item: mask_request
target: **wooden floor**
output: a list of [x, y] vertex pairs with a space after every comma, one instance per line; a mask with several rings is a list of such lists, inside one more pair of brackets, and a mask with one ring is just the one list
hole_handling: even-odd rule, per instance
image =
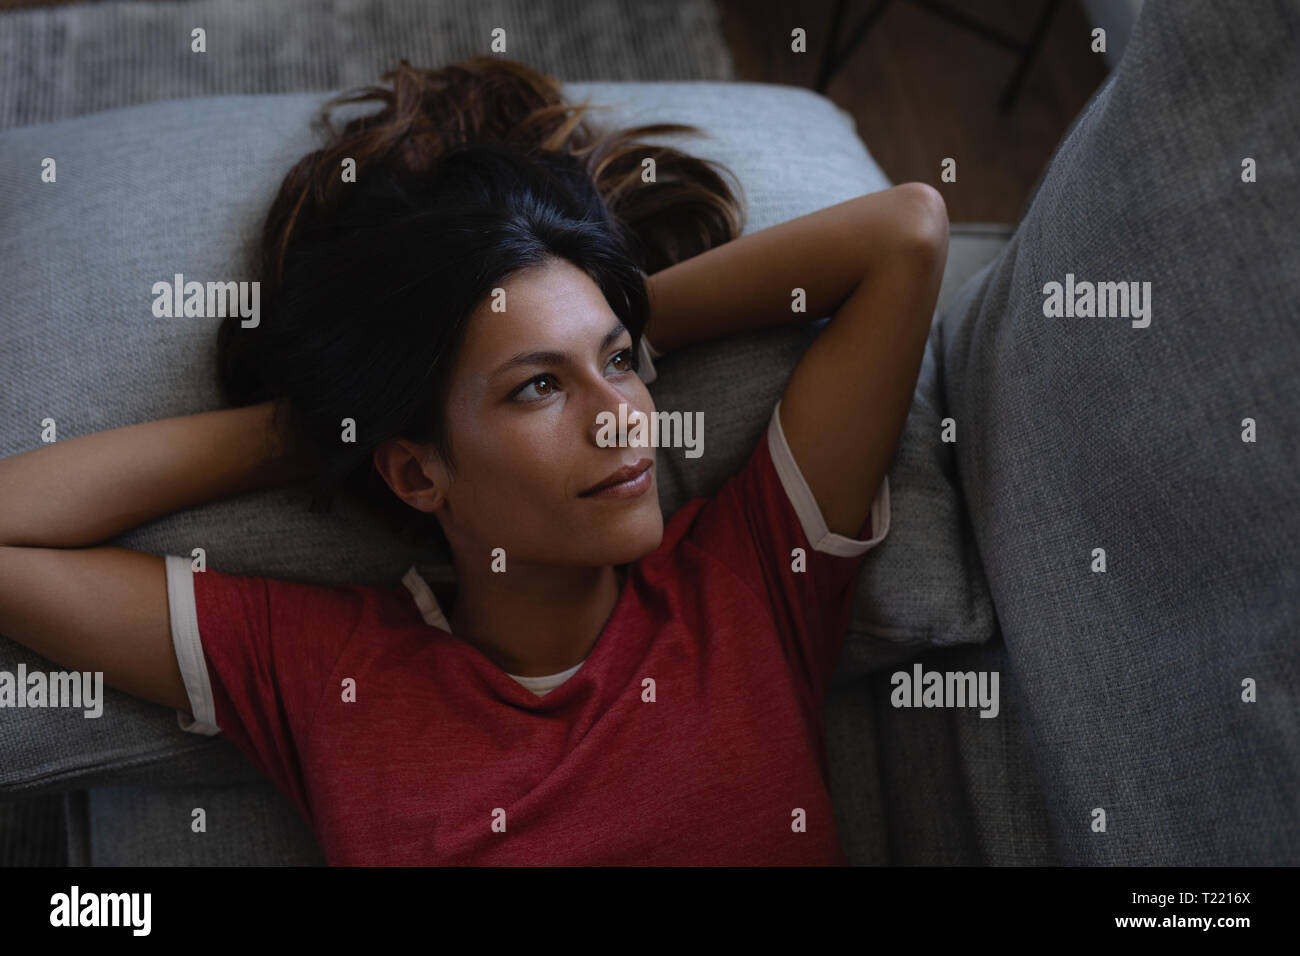
[[[1090, 52], [1091, 27], [1078, 0], [1065, 0], [1050, 27], [1013, 111], [999, 114], [996, 103], [1015, 66], [1015, 55], [905, 0], [892, 0], [880, 20], [828, 85], [825, 95], [856, 118], [858, 133], [891, 182], [924, 181], [944, 194], [951, 222], [1018, 222], [1025, 202], [1070, 123], [1108, 73], [1103, 55]], [[832, 0], [717, 0], [739, 80], [813, 87], [832, 14]], [[947, 0], [947, 4], [1016, 38], [1028, 39], [1042, 0]], [[849, 32], [875, 0], [848, 0], [844, 30]], [[791, 30], [797, 26], [807, 30], [808, 53], [791, 53]], [[940, 182], [940, 163], [946, 156], [956, 159], [957, 182]]]

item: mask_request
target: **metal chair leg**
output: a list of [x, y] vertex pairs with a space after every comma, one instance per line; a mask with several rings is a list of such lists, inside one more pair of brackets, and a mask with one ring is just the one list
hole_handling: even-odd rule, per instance
[[832, 12], [832, 19], [827, 37], [828, 39], [818, 71], [814, 89], [818, 93], [824, 93], [832, 77], [880, 19], [891, 0], [878, 0], [855, 27], [845, 42], [839, 46], [838, 50], [834, 49], [835, 40], [844, 17], [846, 0], [835, 0]]
[[1040, 48], [1045, 35], [1056, 12], [1060, 5], [1060, 0], [1047, 0], [1036, 23], [1011, 77], [998, 102], [999, 111], [1005, 113], [1013, 107], [1027, 78], [1028, 72]]

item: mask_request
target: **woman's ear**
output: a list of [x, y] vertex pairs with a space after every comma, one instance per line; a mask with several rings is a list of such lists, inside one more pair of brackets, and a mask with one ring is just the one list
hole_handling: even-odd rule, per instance
[[375, 449], [373, 455], [374, 465], [387, 484], [400, 499], [418, 510], [433, 513], [445, 504], [448, 475], [436, 452], [428, 444], [394, 437], [381, 443]]

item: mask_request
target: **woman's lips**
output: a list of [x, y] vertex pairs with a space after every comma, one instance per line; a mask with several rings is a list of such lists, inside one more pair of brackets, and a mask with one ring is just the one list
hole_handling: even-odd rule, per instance
[[653, 463], [647, 463], [639, 475], [621, 482], [603, 487], [597, 490], [583, 493], [579, 497], [590, 498], [630, 498], [637, 497], [645, 493], [650, 487], [653, 481], [652, 477]]

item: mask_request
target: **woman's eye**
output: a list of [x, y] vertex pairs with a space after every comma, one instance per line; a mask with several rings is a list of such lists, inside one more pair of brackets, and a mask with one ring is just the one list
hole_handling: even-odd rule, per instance
[[611, 362], [617, 361], [621, 356], [626, 364], [626, 367], [618, 369], [621, 371], [634, 371], [635, 367], [633, 361], [633, 354], [631, 349], [623, 349], [617, 353], [612, 357]]
[[[544, 374], [535, 377], [517, 389], [511, 396], [513, 400], [539, 400], [549, 396], [554, 391], [554, 377]], [[624, 372], [632, 372], [636, 370], [634, 360], [635, 356], [632, 349], [623, 349], [610, 358], [611, 363], [623, 362], [617, 367], [617, 371]], [[546, 388], [540, 387], [545, 382]]]
[[[553, 380], [549, 375], [539, 375], [528, 382], [515, 392], [513, 397], [517, 399], [522, 398], [542, 398], [547, 397], [550, 393], [550, 384]], [[532, 396], [528, 396], [528, 391], [540, 383], [547, 383], [548, 387], [545, 391], [539, 390]]]

